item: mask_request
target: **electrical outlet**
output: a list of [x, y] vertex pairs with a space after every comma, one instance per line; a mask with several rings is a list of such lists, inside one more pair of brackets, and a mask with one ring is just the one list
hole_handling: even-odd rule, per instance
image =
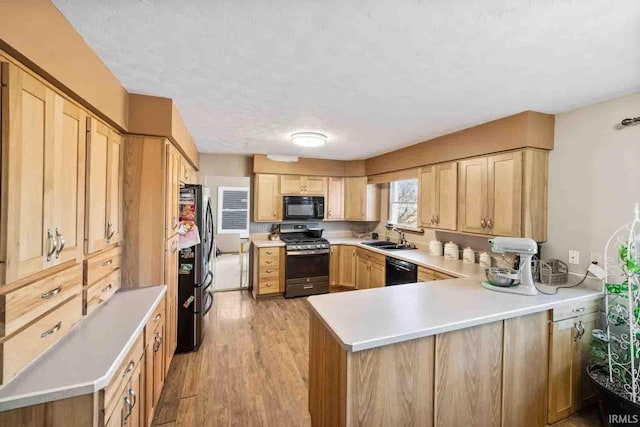
[[569, 250], [569, 255], [568, 260], [569, 264], [576, 265], [578, 265], [580, 261], [579, 260], [579, 251], [575, 250]]
[[591, 252], [590, 255], [590, 263], [600, 265], [600, 255], [599, 253]]

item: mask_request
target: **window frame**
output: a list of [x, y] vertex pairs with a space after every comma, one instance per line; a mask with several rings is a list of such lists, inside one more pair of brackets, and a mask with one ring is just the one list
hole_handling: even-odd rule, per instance
[[[224, 234], [239, 234], [248, 233], [250, 229], [250, 213], [251, 209], [250, 186], [218, 186], [217, 207], [216, 205], [217, 217], [216, 222], [217, 234], [221, 235]], [[246, 191], [247, 197], [247, 206], [246, 211], [247, 225], [247, 229], [223, 229], [222, 226], [223, 211], [233, 211], [240, 212], [245, 210], [243, 209], [223, 209], [224, 191]]]
[[[389, 184], [388, 217], [387, 223], [390, 225], [397, 226], [401, 228], [418, 229], [419, 225], [419, 178], [408, 178], [406, 179], [401, 179], [388, 182]], [[415, 182], [415, 202], [402, 202], [394, 201], [395, 195], [394, 184], [406, 181], [411, 181]], [[416, 214], [416, 219], [414, 224], [407, 224], [393, 221], [394, 206], [399, 205], [412, 205], [415, 204]]]

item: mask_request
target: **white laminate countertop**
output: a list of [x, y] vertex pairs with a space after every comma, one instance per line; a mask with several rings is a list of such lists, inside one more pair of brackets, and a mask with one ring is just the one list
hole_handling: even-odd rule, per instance
[[597, 299], [603, 296], [603, 291], [583, 286], [567, 289], [560, 289], [557, 295], [522, 296], [492, 291], [483, 288], [477, 278], [460, 278], [329, 294], [308, 297], [308, 303], [335, 336], [345, 350], [354, 352], [447, 332], [551, 309], [562, 304]]
[[0, 411], [8, 410], [95, 392], [107, 386], [118, 368], [130, 350], [159, 303], [166, 292], [166, 285], [119, 291], [107, 302], [85, 318], [64, 337], [42, 356], [11, 381], [0, 389]]

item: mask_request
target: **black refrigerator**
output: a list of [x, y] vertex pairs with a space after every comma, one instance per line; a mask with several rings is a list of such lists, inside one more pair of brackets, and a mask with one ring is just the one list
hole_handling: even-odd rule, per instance
[[[198, 239], [199, 243], [183, 248], [183, 240], [181, 235], [181, 248], [179, 253], [178, 284], [177, 352], [184, 352], [197, 351], [204, 338], [203, 319], [213, 305], [213, 295], [212, 290], [213, 274], [210, 268], [210, 260], [214, 246], [213, 218], [210, 201], [206, 191], [201, 184], [189, 184], [180, 189], [180, 214], [181, 228], [188, 229], [194, 225], [190, 238], [191, 244]], [[199, 239], [193, 234], [197, 228]]]

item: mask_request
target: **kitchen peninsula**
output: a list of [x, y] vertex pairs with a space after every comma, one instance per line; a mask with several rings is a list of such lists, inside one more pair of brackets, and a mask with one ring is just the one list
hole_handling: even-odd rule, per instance
[[311, 308], [309, 366], [309, 408], [314, 425], [348, 426], [367, 425], [394, 425], [455, 426], [464, 425], [543, 426], [547, 424], [548, 392], [554, 393], [550, 375], [550, 325], [575, 313], [594, 313], [602, 296], [598, 286], [563, 289], [556, 295], [524, 296], [493, 292], [482, 288], [478, 276], [314, 296], [307, 299]]

